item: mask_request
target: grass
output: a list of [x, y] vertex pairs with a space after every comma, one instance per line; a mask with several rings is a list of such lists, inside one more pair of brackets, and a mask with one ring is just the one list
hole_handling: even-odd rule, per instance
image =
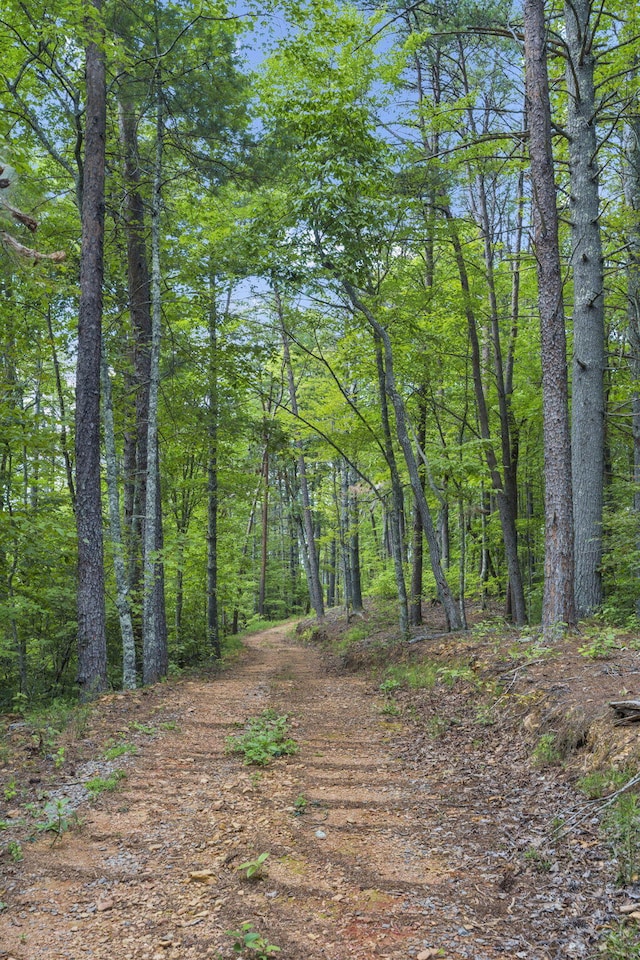
[[125, 779], [126, 775], [125, 771], [120, 769], [115, 771], [106, 778], [100, 777], [96, 777], [87, 781], [85, 785], [91, 800], [95, 800], [99, 795], [105, 792], [111, 792], [116, 790], [121, 780]]

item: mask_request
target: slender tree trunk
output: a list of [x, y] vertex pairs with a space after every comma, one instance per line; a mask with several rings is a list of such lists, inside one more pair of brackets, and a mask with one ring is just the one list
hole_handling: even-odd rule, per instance
[[354, 287], [347, 281], [343, 281], [343, 286], [353, 306], [366, 318], [372, 329], [381, 339], [384, 347], [386, 380], [386, 389], [394, 407], [398, 439], [405, 458], [414, 495], [419, 505], [423, 526], [429, 549], [432, 570], [436, 584], [439, 599], [443, 606], [449, 630], [462, 630], [462, 621], [459, 610], [452, 595], [442, 568], [438, 540], [430, 510], [421, 484], [417, 463], [408, 433], [406, 413], [402, 399], [396, 387], [391, 342], [386, 330], [375, 318], [372, 312], [359, 298]]
[[72, 460], [68, 445], [68, 440], [66, 426], [66, 408], [62, 386], [62, 382], [51, 317], [51, 307], [47, 308], [47, 327], [51, 347], [55, 378], [56, 391], [60, 413], [60, 442], [65, 468], [65, 472], [72, 508], [75, 514], [76, 502]]
[[381, 338], [374, 334], [380, 408], [383, 431], [385, 455], [391, 476], [391, 508], [388, 513], [391, 553], [393, 559], [396, 584], [398, 592], [398, 611], [401, 636], [409, 636], [409, 614], [402, 555], [400, 518], [404, 510], [402, 487], [393, 445], [387, 399], [386, 375]]
[[564, 624], [575, 624], [573, 532], [570, 431], [569, 425], [566, 344], [563, 303], [563, 295], [558, 238], [558, 223], [551, 132], [551, 118], [545, 37], [544, 0], [525, 0], [524, 8], [526, 89], [533, 202], [532, 206], [541, 330], [545, 496], [545, 569], [542, 619], [544, 632], [551, 637]]
[[352, 472], [349, 496], [350, 510], [350, 551], [351, 561], [353, 609], [358, 612], [363, 610], [360, 556], [359, 527], [359, 509], [357, 493], [355, 487], [356, 475]]
[[[311, 603], [318, 619], [324, 617], [324, 609], [323, 592], [320, 578], [317, 546], [313, 528], [313, 519], [307, 475], [306, 464], [300, 441], [296, 440], [295, 445], [298, 452], [297, 460], [302, 502], [302, 517], [304, 536], [307, 547], [309, 570], [309, 591]], [[298, 408], [296, 388], [290, 354], [289, 335], [285, 327], [283, 307], [278, 288], [274, 284], [274, 294], [283, 347], [283, 354], [287, 377], [291, 410], [294, 417], [298, 417]]]
[[101, 363], [101, 370], [103, 399], [106, 471], [110, 524], [110, 536], [113, 553], [116, 588], [116, 605], [118, 612], [122, 642], [123, 689], [134, 689], [136, 685], [136, 663], [135, 642], [128, 593], [128, 584], [120, 517], [117, 460], [111, 387], [107, 363], [103, 345], [103, 353]]
[[269, 490], [269, 457], [268, 438], [265, 425], [264, 442], [264, 449], [262, 465], [263, 490], [261, 515], [262, 519], [261, 542], [261, 558], [258, 603], [258, 613], [261, 618], [265, 616], [266, 587], [267, 573], [268, 547]]
[[[629, 216], [628, 240], [629, 250], [627, 272], [629, 366], [632, 383], [632, 411], [631, 416], [633, 443], [633, 508], [636, 515], [636, 528], [639, 532], [636, 539], [636, 548], [640, 553], [640, 117], [636, 116], [629, 121], [625, 142], [626, 163], [625, 168], [625, 198]], [[636, 571], [637, 585], [636, 606], [636, 615], [640, 617], [640, 566]]]
[[158, 452], [158, 412], [161, 334], [161, 319], [160, 222], [162, 199], [163, 121], [158, 80], [157, 101], [156, 146], [151, 223], [152, 235], [152, 267], [151, 280], [152, 326], [147, 441], [147, 458], [143, 566], [144, 599], [143, 608], [143, 680], [145, 684], [156, 682], [167, 674], [168, 656], [166, 638], [166, 622], [163, 623], [164, 605], [163, 579], [159, 561], [156, 554], [161, 541], [159, 465]]
[[[78, 681], [82, 699], [86, 700], [107, 688], [106, 629], [100, 464], [100, 372], [103, 274], [106, 101], [105, 56], [97, 40], [90, 40], [86, 50], [86, 124], [82, 195], [82, 226], [79, 315], [76, 382], [76, 518], [78, 545]], [[93, 0], [96, 13], [101, 15], [101, 0]], [[98, 30], [92, 25], [90, 30], [94, 35]]]
[[218, 391], [217, 350], [217, 316], [215, 282], [212, 270], [210, 281], [209, 295], [210, 299], [208, 321], [209, 345], [209, 406], [207, 414], [208, 424], [207, 504], [207, 645], [216, 660], [221, 658], [221, 649], [218, 619], [218, 422], [219, 414]]
[[485, 256], [488, 261], [489, 288], [494, 321], [492, 325], [495, 366], [497, 377], [502, 445], [503, 475], [501, 475], [491, 436], [489, 415], [482, 378], [482, 361], [475, 314], [471, 305], [470, 288], [461, 243], [454, 225], [451, 213], [447, 210], [452, 241], [465, 302], [465, 311], [471, 346], [473, 379], [481, 434], [485, 442], [485, 455], [497, 501], [505, 550], [505, 555], [513, 600], [513, 620], [520, 625], [526, 623], [526, 608], [522, 578], [518, 554], [516, 517], [517, 495], [514, 473], [510, 457], [509, 422], [504, 382], [497, 314], [497, 304], [493, 287], [492, 253], [488, 239], [485, 243]]
[[591, 17], [593, 6], [591, 0], [571, 0], [565, 3], [566, 42], [568, 53], [567, 75], [570, 188], [570, 211], [572, 235], [573, 302], [572, 451], [575, 578], [575, 601], [578, 617], [591, 615], [602, 604], [602, 583], [601, 579], [605, 409], [604, 382], [605, 360], [604, 305], [604, 274], [600, 227], [599, 176], [597, 156], [598, 146], [595, 119], [596, 110], [594, 78], [595, 61]]
[[[421, 515], [417, 504], [414, 499], [413, 519], [412, 567], [411, 572], [411, 594], [409, 610], [409, 619], [412, 626], [418, 627], [423, 623], [422, 612], [424, 542]], [[420, 399], [419, 418], [417, 432], [417, 440], [419, 448], [424, 450], [426, 441], [426, 426], [427, 410], [424, 390], [420, 390]], [[442, 534], [444, 505], [440, 511], [439, 521], [441, 552], [445, 569], [448, 564], [445, 555], [445, 540]], [[424, 490], [424, 463], [419, 469], [421, 482]]]

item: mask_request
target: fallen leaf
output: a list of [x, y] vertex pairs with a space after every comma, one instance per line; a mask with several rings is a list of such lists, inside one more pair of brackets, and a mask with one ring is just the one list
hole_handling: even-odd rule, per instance
[[190, 872], [189, 877], [189, 882], [212, 883], [216, 878], [216, 874], [211, 870], [198, 870]]

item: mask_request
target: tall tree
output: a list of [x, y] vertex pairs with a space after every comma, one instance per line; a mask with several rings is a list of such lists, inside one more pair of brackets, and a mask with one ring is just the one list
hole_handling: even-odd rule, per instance
[[558, 219], [551, 131], [551, 115], [547, 58], [544, 0], [525, 0], [524, 8], [526, 96], [529, 131], [534, 239], [538, 279], [538, 297], [541, 331], [545, 500], [545, 555], [543, 609], [542, 616], [543, 628], [549, 633], [575, 621], [572, 491], [566, 343], [563, 302], [563, 291], [558, 238]]
[[605, 362], [604, 299], [604, 269], [600, 228], [598, 143], [596, 126], [597, 112], [594, 76], [596, 32], [602, 15], [590, 0], [571, 0], [565, 3], [568, 110], [567, 125], [570, 176], [569, 207], [572, 241], [573, 305], [572, 430], [572, 465], [576, 606], [578, 616], [589, 616], [602, 603], [602, 583], [601, 579], [605, 412], [604, 382]]
[[76, 518], [78, 541], [78, 680], [82, 698], [87, 699], [107, 688], [106, 633], [100, 459], [100, 369], [103, 298], [104, 206], [106, 129], [106, 66], [101, 34], [95, 22], [101, 15], [101, 0], [93, 0], [93, 17], [86, 20], [89, 39], [86, 48], [86, 114], [85, 149], [82, 183], [82, 225], [79, 316], [76, 379]]

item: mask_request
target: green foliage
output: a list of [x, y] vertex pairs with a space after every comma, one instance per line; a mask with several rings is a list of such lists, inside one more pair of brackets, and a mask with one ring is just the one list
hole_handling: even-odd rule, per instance
[[114, 760], [121, 756], [128, 755], [135, 755], [137, 752], [137, 747], [131, 743], [120, 741], [109, 744], [103, 753], [103, 758], [108, 761]]
[[7, 802], [9, 802], [16, 798], [18, 794], [18, 789], [16, 780], [13, 778], [4, 786], [4, 797]]
[[264, 937], [259, 934], [255, 931], [251, 922], [248, 921], [241, 924], [240, 928], [237, 930], [226, 931], [227, 935], [233, 937], [235, 941], [233, 945], [234, 953], [238, 955], [252, 956], [259, 960], [267, 960], [275, 954], [280, 952], [280, 948], [272, 944]]
[[268, 852], [264, 852], [254, 859], [244, 862], [238, 866], [238, 870], [244, 872], [247, 880], [254, 880], [263, 879], [265, 872], [265, 864], [270, 855]]
[[619, 921], [612, 929], [608, 931], [599, 944], [598, 955], [603, 960], [640, 960], [640, 937], [637, 924], [632, 921]]
[[610, 843], [612, 852], [616, 860], [618, 872], [617, 880], [621, 884], [626, 884], [634, 882], [638, 879], [638, 871], [640, 867], [640, 805], [638, 801], [638, 797], [630, 793], [624, 793], [616, 799], [615, 803], [605, 817], [603, 821], [603, 826]]
[[24, 855], [21, 844], [17, 841], [13, 840], [7, 844], [7, 850], [12, 861], [17, 863], [24, 859]]
[[397, 716], [401, 714], [401, 709], [398, 703], [394, 698], [387, 698], [382, 708], [381, 709], [381, 713], [386, 716]]
[[590, 638], [589, 642], [579, 647], [579, 652], [584, 656], [593, 659], [608, 659], [615, 651], [621, 649], [616, 632], [613, 628], [603, 628], [599, 630]]
[[308, 805], [308, 801], [303, 795], [299, 795], [295, 800], [293, 805], [294, 807], [294, 811], [297, 816], [300, 816], [306, 813]]
[[535, 847], [529, 847], [524, 854], [524, 859], [533, 865], [537, 872], [542, 873], [547, 873], [551, 870], [552, 862], [546, 857]]
[[532, 759], [535, 764], [539, 765], [552, 764], [558, 762], [560, 758], [560, 752], [558, 748], [556, 734], [548, 732], [541, 735], [532, 753]]
[[632, 778], [633, 772], [626, 768], [622, 770], [611, 769], [603, 771], [594, 771], [586, 775], [579, 780], [577, 785], [580, 790], [584, 792], [589, 799], [596, 799], [604, 797], [614, 792], [622, 786]]
[[49, 833], [54, 834], [54, 842], [65, 833], [78, 823], [77, 814], [70, 809], [70, 801], [65, 798], [49, 801], [43, 808], [44, 820], [40, 821], [35, 825], [38, 832]]
[[226, 742], [226, 751], [231, 754], [242, 754], [246, 765], [254, 765], [265, 766], [275, 758], [296, 753], [298, 749], [296, 741], [288, 736], [288, 715], [277, 715], [273, 710], [267, 710], [257, 717], [249, 719], [246, 725], [246, 733], [235, 737], [229, 737]]
[[132, 721], [129, 725], [130, 729], [136, 732], [143, 734], [147, 736], [152, 737], [157, 735], [157, 729], [150, 725], [141, 723], [136, 721]]
[[98, 796], [104, 792], [110, 792], [116, 790], [122, 781], [127, 776], [124, 770], [119, 769], [106, 777], [93, 777], [84, 784], [89, 794], [90, 800], [95, 800]]

